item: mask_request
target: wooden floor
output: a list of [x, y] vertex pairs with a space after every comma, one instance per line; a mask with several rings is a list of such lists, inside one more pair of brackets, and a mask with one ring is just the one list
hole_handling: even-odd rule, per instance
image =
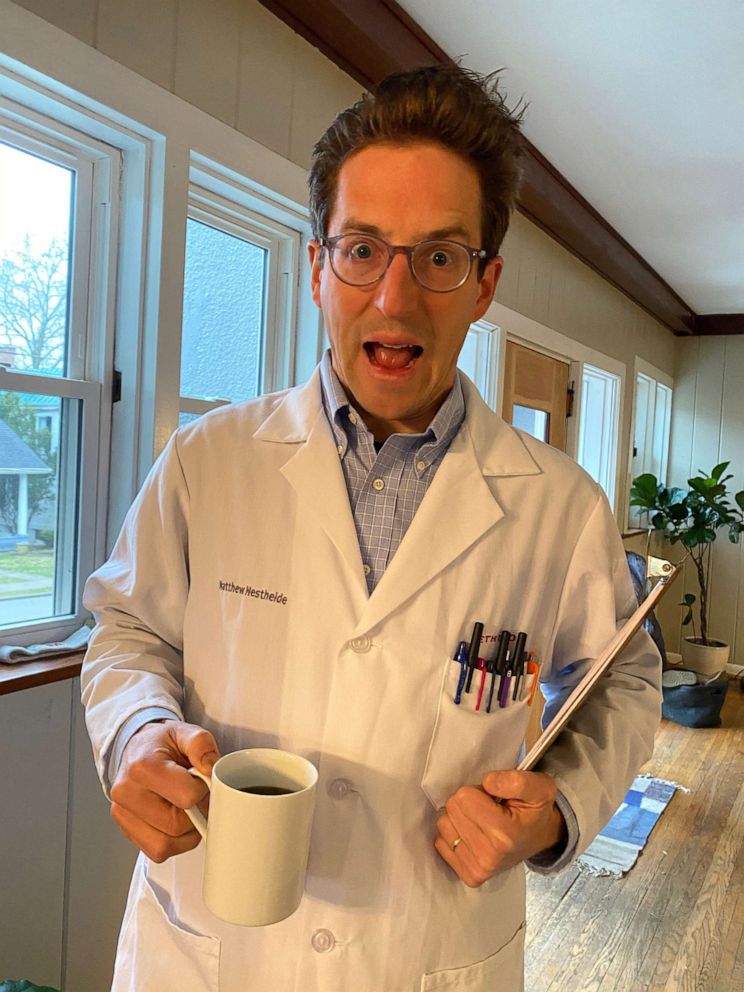
[[573, 866], [551, 879], [528, 873], [528, 907], [525, 992], [744, 992], [744, 694], [732, 680], [724, 707], [721, 728], [689, 729], [664, 720], [658, 733], [653, 759], [641, 770], [689, 787], [689, 794], [678, 790], [653, 831], [635, 866], [621, 879], [588, 876]]

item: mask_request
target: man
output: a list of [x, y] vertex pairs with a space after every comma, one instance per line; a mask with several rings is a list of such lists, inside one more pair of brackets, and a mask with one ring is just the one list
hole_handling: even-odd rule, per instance
[[[392, 77], [334, 122], [316, 147], [309, 183], [315, 239], [310, 245], [313, 297], [322, 310], [332, 348], [306, 386], [214, 412], [173, 436], [131, 510], [110, 561], [89, 580], [85, 600], [98, 619], [82, 677], [89, 729], [116, 823], [141, 849], [122, 928], [114, 984], [116, 992], [163, 988], [263, 992], [410, 992], [421, 989], [515, 990], [522, 989], [525, 894], [523, 861], [540, 871], [557, 870], [585, 847], [610, 816], [651, 748], [659, 715], [658, 656], [645, 633], [638, 636], [534, 773], [515, 772], [529, 717], [528, 698], [513, 695], [507, 706], [478, 707], [474, 690], [455, 703], [460, 668], [452, 653], [480, 619], [490, 645], [502, 629], [527, 631], [551, 708], [563, 699], [635, 605], [618, 532], [601, 490], [568, 457], [504, 425], [455, 367], [469, 325], [485, 314], [503, 266], [498, 253], [518, 184], [521, 138], [493, 83], [450, 66]], [[208, 771], [218, 754], [250, 746], [280, 746], [314, 760], [320, 776], [306, 895], [292, 918], [257, 931], [225, 924], [210, 914], [201, 897], [203, 846], [182, 810], [204, 799], [206, 789], [185, 768]]]

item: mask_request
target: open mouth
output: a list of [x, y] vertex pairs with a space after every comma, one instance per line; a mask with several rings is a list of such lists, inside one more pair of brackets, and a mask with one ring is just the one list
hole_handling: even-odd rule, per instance
[[417, 345], [395, 344], [385, 344], [374, 341], [364, 343], [365, 350], [372, 364], [380, 368], [393, 371], [411, 368], [423, 352], [423, 348]]

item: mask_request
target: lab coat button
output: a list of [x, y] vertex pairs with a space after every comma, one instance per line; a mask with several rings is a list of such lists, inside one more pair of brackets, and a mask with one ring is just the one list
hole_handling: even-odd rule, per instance
[[371, 641], [369, 637], [363, 634], [362, 636], [354, 638], [349, 642], [352, 650], [358, 653], [363, 653], [369, 650], [371, 646]]
[[311, 944], [314, 950], [319, 953], [324, 953], [332, 950], [335, 945], [335, 937], [331, 931], [322, 928], [315, 931], [312, 936], [311, 940]]
[[328, 792], [331, 797], [338, 800], [345, 799], [352, 790], [352, 784], [348, 779], [342, 778], [338, 778], [331, 781], [328, 786]]

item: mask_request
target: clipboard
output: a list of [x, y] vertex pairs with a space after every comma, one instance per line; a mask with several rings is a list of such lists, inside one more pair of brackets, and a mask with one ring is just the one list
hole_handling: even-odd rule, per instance
[[648, 557], [648, 578], [658, 577], [656, 584], [644, 600], [618, 631], [602, 653], [598, 656], [585, 676], [572, 692], [538, 739], [516, 768], [522, 771], [531, 770], [542, 757], [574, 714], [587, 699], [595, 685], [632, 638], [681, 571], [681, 564], [675, 565], [663, 559]]

